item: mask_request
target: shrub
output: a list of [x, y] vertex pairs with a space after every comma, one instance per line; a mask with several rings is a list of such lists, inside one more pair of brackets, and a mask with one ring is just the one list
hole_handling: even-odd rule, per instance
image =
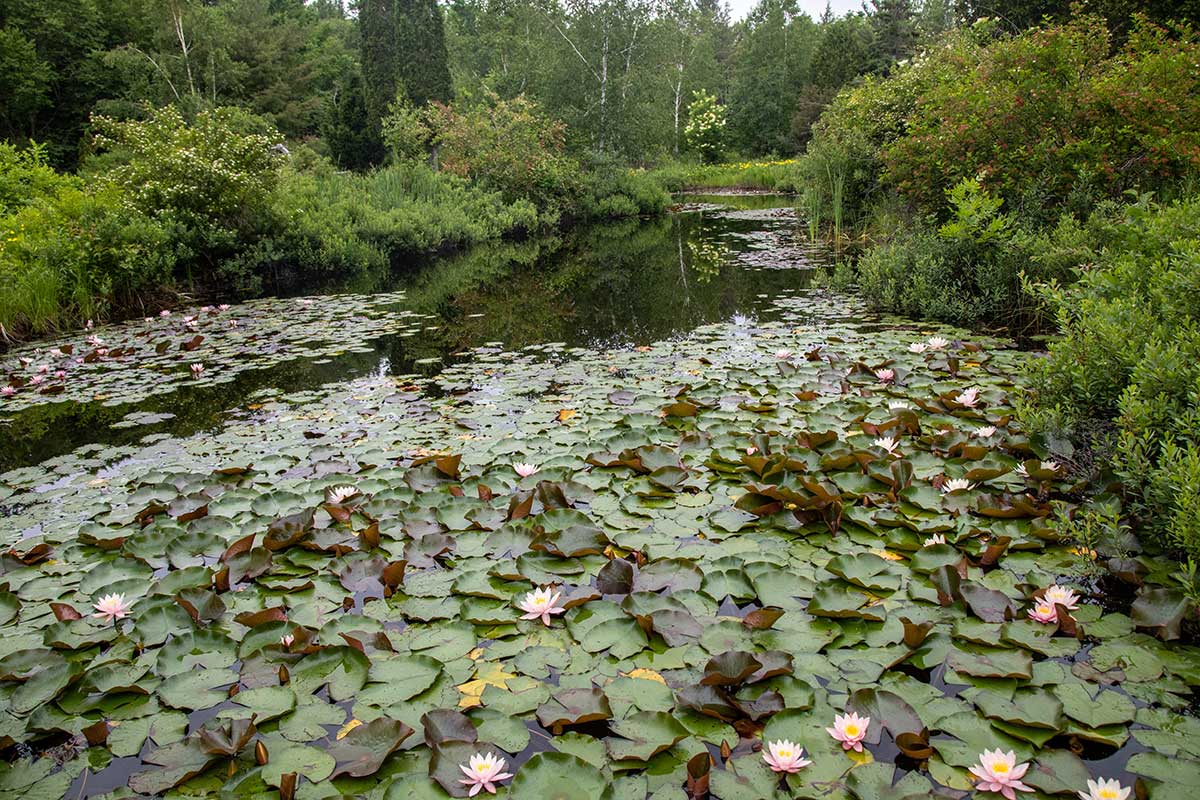
[[65, 188], [78, 185], [78, 181], [72, 177], [60, 174], [48, 165], [44, 148], [36, 144], [22, 150], [7, 142], [0, 142], [0, 214], [10, 213], [24, 206], [37, 203], [52, 197]]
[[688, 117], [684, 133], [688, 146], [700, 154], [702, 161], [708, 165], [719, 161], [723, 151], [726, 122], [726, 108], [718, 102], [716, 95], [700, 90], [695, 92], [687, 110]]
[[1101, 232], [1069, 287], [1048, 280], [1033, 288], [1055, 310], [1062, 335], [1051, 345], [1048, 359], [1034, 363], [1033, 374], [1037, 407], [1058, 409], [1068, 424], [1081, 429], [1091, 417], [1114, 421], [1115, 433], [1111, 440], [1093, 443], [1109, 452], [1120, 476], [1140, 503], [1146, 525], [1166, 543], [1200, 559], [1200, 510], [1195, 499], [1200, 481], [1200, 313], [1200, 197], [1163, 207], [1145, 198], [1126, 207], [1120, 219], [1098, 222]]
[[939, 211], [944, 191], [964, 178], [982, 174], [984, 185], [1004, 198], [1015, 212], [1033, 219], [1049, 219], [1079, 190], [1086, 188], [1087, 199], [1116, 196], [1133, 186], [1148, 189], [1164, 185], [1200, 166], [1200, 45], [1194, 32], [1185, 26], [1170, 32], [1141, 21], [1119, 52], [1111, 56], [1109, 36], [1103, 18], [1083, 15], [1064, 23], [998, 41], [978, 51], [978, 64], [966, 64], [954, 79], [937, 81], [919, 96], [902, 135], [884, 147], [885, 179], [924, 209]]
[[94, 117], [97, 147], [115, 152], [124, 161], [109, 172], [110, 179], [123, 190], [128, 208], [170, 225], [181, 246], [191, 252], [190, 261], [212, 270], [220, 259], [256, 242], [259, 237], [273, 228], [271, 198], [277, 182], [281, 156], [279, 135], [239, 108], [219, 108], [198, 113], [190, 124], [173, 105], [149, 110], [146, 120], [118, 121], [103, 117]]
[[481, 102], [449, 106], [434, 104], [429, 107], [428, 123], [432, 129], [442, 169], [489, 190], [500, 192], [508, 203], [523, 198], [533, 203], [550, 222], [556, 219], [558, 209], [569, 207], [582, 181], [580, 165], [565, 153], [565, 126], [545, 114], [536, 103], [522, 95], [507, 101], [489, 92]]

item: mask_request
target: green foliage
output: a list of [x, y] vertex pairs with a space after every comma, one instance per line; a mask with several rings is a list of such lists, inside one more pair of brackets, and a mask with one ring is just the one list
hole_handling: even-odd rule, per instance
[[902, 135], [885, 147], [886, 179], [924, 209], [939, 210], [944, 191], [966, 177], [982, 175], [984, 184], [1030, 218], [1061, 209], [1076, 188], [1086, 181], [1093, 196], [1116, 196], [1129, 187], [1156, 188], [1200, 167], [1200, 72], [1194, 68], [1200, 53], [1200, 42], [1188, 27], [1174, 33], [1145, 24], [1138, 26], [1122, 49], [1110, 56], [1108, 31], [1100, 17], [1081, 16], [1061, 25], [1032, 31], [982, 48], [978, 63], [964, 70], [955, 80], [939, 81], [920, 96]]
[[77, 183], [71, 177], [59, 174], [48, 165], [44, 147], [34, 144], [25, 149], [19, 149], [11, 144], [0, 142], [0, 214], [9, 213], [23, 206], [38, 203], [51, 197], [63, 189]]
[[729, 189], [763, 189], [785, 192], [793, 191], [796, 162], [792, 160], [749, 162], [730, 162], [719, 164], [698, 164], [682, 162], [668, 162], [647, 173], [649, 177], [669, 192], [679, 192], [691, 189], [720, 188]]
[[1200, 511], [1195, 500], [1200, 482], [1200, 316], [1200, 200], [1194, 199], [1161, 207], [1144, 198], [1126, 208], [1120, 218], [1100, 220], [1081, 256], [1073, 285], [1043, 282], [1033, 288], [1055, 311], [1061, 335], [1051, 346], [1049, 359], [1035, 363], [1033, 371], [1037, 406], [1057, 409], [1080, 431], [1094, 418], [1114, 420], [1116, 436], [1095, 445], [1107, 449], [1127, 487], [1141, 499], [1144, 522], [1163, 542], [1200, 556]]
[[717, 163], [723, 153], [726, 123], [726, 108], [718, 102], [716, 95], [697, 90], [687, 110], [687, 124], [685, 128], [685, 137], [689, 147], [699, 153], [704, 163], [709, 164]]
[[454, 98], [441, 12], [436, 0], [396, 0], [395, 35], [395, 46], [399, 55], [399, 85], [406, 90], [409, 101], [417, 108], [431, 102], [447, 103]]
[[420, 109], [416, 108], [405, 98], [398, 98], [382, 121], [382, 136], [384, 144], [395, 160], [402, 162], [414, 161], [428, 158], [433, 133], [426, 121], [426, 114]]
[[222, 108], [198, 113], [190, 124], [174, 106], [150, 110], [147, 119], [121, 122], [99, 116], [93, 120], [97, 132], [97, 145], [118, 155], [124, 162], [109, 171], [110, 179], [125, 192], [125, 202], [132, 209], [173, 227], [179, 247], [185, 251], [184, 267], [212, 268], [219, 259], [252, 242], [272, 226], [271, 199], [277, 180], [280, 155], [278, 135], [240, 109]]

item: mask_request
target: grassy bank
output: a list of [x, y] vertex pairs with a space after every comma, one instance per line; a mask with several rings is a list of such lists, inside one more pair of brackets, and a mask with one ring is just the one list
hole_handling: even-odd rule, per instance
[[734, 162], [709, 165], [679, 162], [668, 163], [648, 171], [644, 174], [668, 192], [678, 192], [703, 189], [723, 189], [762, 190], [792, 192], [795, 188], [795, 160], [780, 161]]
[[[399, 159], [367, 174], [337, 171], [328, 161], [302, 146], [287, 151], [276, 132], [237, 109], [218, 109], [187, 119], [169, 106], [152, 112], [146, 120], [119, 122], [97, 118], [94, 154], [77, 176], [51, 170], [40, 150], [0, 146], [0, 324], [5, 342], [78, 326], [86, 320], [145, 314], [171, 304], [181, 294], [213, 298], [250, 296], [277, 285], [355, 276], [429, 254], [588, 220], [655, 214], [664, 210], [669, 199], [654, 181], [615, 165], [585, 166], [557, 152], [497, 167], [497, 160], [469, 163], [464, 156], [449, 163], [471, 169], [434, 171], [422, 158]], [[448, 160], [457, 154], [446, 146]]]

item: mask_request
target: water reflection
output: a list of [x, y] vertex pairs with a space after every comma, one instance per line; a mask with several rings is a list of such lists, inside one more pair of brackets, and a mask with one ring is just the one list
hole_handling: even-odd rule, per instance
[[[152, 433], [182, 436], [222, 425], [226, 411], [248, 405], [257, 393], [273, 389], [285, 397], [330, 382], [352, 380], [369, 374], [401, 376], [432, 373], [471, 349], [490, 342], [512, 349], [553, 342], [596, 348], [629, 347], [684, 335], [698, 326], [743, 315], [753, 318], [773, 314], [771, 297], [809, 285], [814, 267], [829, 263], [825, 251], [807, 246], [799, 232], [789, 198], [779, 196], [688, 197], [680, 212], [649, 221], [633, 220], [581, 228], [561, 236], [490, 245], [401, 274], [361, 276], [348, 283], [304, 288], [305, 293], [366, 293], [406, 289], [406, 307], [436, 317], [417, 335], [390, 335], [369, 342], [371, 350], [315, 361], [299, 360], [239, 375], [233, 382], [216, 387], [183, 387], [171, 394], [121, 406], [69, 403], [51, 404], [17, 413], [3, 435], [8, 446], [0, 448], [0, 471], [41, 461], [87, 444], [126, 444]], [[132, 412], [173, 415], [151, 424], [111, 428]]]

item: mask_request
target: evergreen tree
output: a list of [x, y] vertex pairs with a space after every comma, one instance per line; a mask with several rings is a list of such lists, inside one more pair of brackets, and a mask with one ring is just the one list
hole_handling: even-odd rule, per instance
[[400, 54], [399, 65], [399, 78], [413, 106], [420, 107], [429, 102], [449, 102], [453, 96], [453, 87], [449, 67], [442, 15], [436, 0], [397, 0], [395, 43]]
[[362, 89], [366, 118], [371, 134], [379, 144], [381, 153], [381, 121], [391, 103], [395, 101], [400, 85], [400, 63], [402, 57], [397, 40], [396, 0], [362, 0], [359, 6], [359, 23], [361, 42]]
[[873, 0], [874, 12], [870, 15], [871, 26], [874, 34], [873, 55], [875, 60], [874, 71], [886, 74], [893, 64], [909, 57], [914, 50], [917, 36], [915, 15], [911, 0]]

